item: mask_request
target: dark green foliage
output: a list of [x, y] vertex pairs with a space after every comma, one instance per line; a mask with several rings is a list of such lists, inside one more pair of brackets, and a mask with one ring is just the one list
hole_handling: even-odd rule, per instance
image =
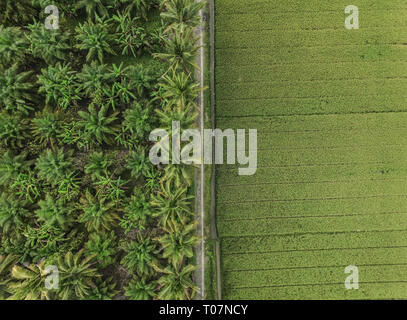
[[4, 108], [11, 111], [20, 111], [28, 113], [28, 111], [33, 109], [30, 105], [34, 98], [33, 97], [32, 91], [34, 87], [34, 84], [29, 82], [32, 72], [30, 71], [26, 72], [22, 72], [19, 68], [17, 64], [12, 65], [14, 66], [0, 72], [0, 108]]
[[4, 193], [0, 196], [0, 226], [3, 233], [12, 232], [19, 232], [26, 222], [28, 217], [29, 217], [30, 213], [26, 208], [27, 206], [27, 202], [18, 200], [12, 195], [8, 195]]
[[91, 233], [88, 241], [85, 245], [85, 252], [89, 255], [95, 256], [95, 260], [98, 261], [99, 265], [103, 268], [108, 266], [115, 262], [116, 244], [116, 237], [114, 232], [103, 234]]
[[131, 170], [131, 176], [135, 178], [139, 178], [141, 176], [146, 176], [152, 169], [152, 165], [148, 155], [145, 150], [141, 148], [138, 148], [134, 151], [130, 151], [128, 155], [126, 167], [127, 169]]
[[79, 218], [79, 222], [83, 223], [89, 232], [97, 232], [108, 231], [117, 225], [118, 216], [116, 207], [116, 203], [112, 201], [108, 201], [106, 197], [95, 197], [88, 189], [85, 194], [80, 201], [80, 207], [78, 207], [82, 212]]
[[2, 0], [0, 3], [0, 24], [7, 26], [13, 24], [18, 25], [31, 21], [35, 15], [35, 10], [31, 5], [30, 0]]
[[57, 262], [57, 266], [59, 270], [60, 278], [60, 288], [57, 295], [63, 300], [82, 299], [86, 298], [95, 286], [94, 280], [101, 276], [93, 265], [92, 261], [95, 256], [84, 256], [84, 251], [83, 249], [75, 254], [69, 251], [65, 256], [66, 257], [60, 256]]
[[36, 22], [33, 24], [28, 26], [30, 33], [26, 34], [28, 40], [30, 45], [29, 49], [31, 54], [36, 58], [42, 59], [48, 64], [52, 64], [59, 60], [65, 60], [67, 57], [67, 52], [70, 48], [68, 39], [69, 35], [64, 33], [60, 30], [52, 30], [46, 29], [43, 22]]
[[194, 30], [191, 28], [185, 28], [182, 26], [171, 30], [170, 34], [162, 40], [165, 42], [166, 52], [154, 54], [155, 56], [166, 61], [170, 63], [173, 70], [193, 70], [198, 67], [196, 66], [195, 61], [196, 54], [198, 50], [196, 43], [198, 39], [194, 36]]
[[41, 155], [37, 160], [36, 167], [38, 171], [38, 176], [46, 181], [52, 185], [58, 184], [64, 179], [72, 174], [73, 170], [73, 166], [72, 157], [73, 151], [65, 151], [62, 149], [57, 149], [54, 151], [48, 149], [41, 154]]
[[120, 225], [124, 230], [127, 233], [134, 228], [141, 230], [145, 230], [152, 217], [152, 209], [150, 204], [145, 194], [140, 191], [133, 195], [124, 209], [124, 214], [120, 221]]
[[153, 266], [157, 261], [155, 255], [157, 250], [155, 245], [150, 238], [145, 238], [138, 234], [137, 241], [131, 242], [124, 247], [124, 250], [126, 253], [121, 262], [123, 265], [132, 271], [136, 272], [140, 276], [144, 276], [151, 275], [153, 271]]
[[0, 156], [0, 185], [9, 185], [13, 180], [17, 176], [28, 169], [29, 169], [30, 162], [26, 160], [27, 152], [22, 153], [17, 155], [13, 154], [10, 150], [3, 152]]
[[75, 10], [78, 10], [85, 9], [86, 13], [87, 13], [88, 17], [96, 18], [97, 20], [98, 16], [102, 17], [108, 14], [108, 9], [110, 8], [114, 8], [117, 4], [117, 0], [78, 0], [75, 6]]
[[22, 63], [24, 60], [28, 46], [27, 42], [20, 28], [14, 27], [5, 28], [0, 25], [0, 60], [4, 65], [8, 65], [13, 62], [14, 63]]
[[163, 249], [163, 257], [168, 258], [170, 262], [174, 265], [181, 265], [185, 258], [190, 258], [193, 256], [196, 245], [199, 243], [199, 239], [194, 235], [196, 231], [196, 223], [191, 224], [187, 225], [182, 225], [171, 223], [165, 228], [166, 234], [158, 239]]
[[58, 111], [52, 112], [49, 108], [45, 108], [40, 112], [36, 113], [36, 117], [31, 121], [31, 129], [34, 136], [36, 140], [42, 146], [46, 146], [50, 145], [52, 149], [56, 145], [58, 136], [62, 133], [62, 121], [63, 119], [62, 112]]
[[162, 185], [161, 189], [158, 193], [153, 195], [151, 199], [151, 204], [155, 209], [154, 216], [159, 217], [160, 224], [164, 227], [166, 227], [171, 223], [179, 223], [184, 224], [190, 216], [194, 215], [193, 214], [190, 209], [190, 205], [189, 200], [193, 198], [187, 195], [187, 187], [184, 187], [173, 189], [171, 183], [167, 183]]
[[0, 145], [13, 148], [21, 147], [23, 142], [29, 135], [28, 130], [28, 119], [23, 118], [23, 116], [18, 113], [13, 116], [6, 111], [0, 112]]
[[129, 284], [125, 289], [125, 293], [127, 297], [131, 300], [150, 300], [156, 296], [155, 290], [157, 286], [156, 282], [152, 281], [148, 281], [144, 278], [138, 279], [140, 278], [134, 277]]
[[196, 286], [193, 282], [191, 278], [192, 273], [197, 269], [192, 265], [178, 267], [170, 265], [163, 269], [159, 269], [160, 273], [161, 272], [165, 274], [158, 280], [158, 284], [162, 287], [158, 295], [158, 298], [164, 300], [188, 300], [193, 299], [197, 290]]
[[85, 23], [79, 25], [76, 29], [76, 40], [78, 41], [77, 48], [87, 51], [86, 61], [90, 61], [96, 57], [100, 63], [103, 63], [104, 54], [107, 53], [114, 55], [116, 54], [111, 47], [110, 43], [111, 43], [113, 36], [109, 31], [108, 24], [105, 20], [97, 16], [96, 17], [96, 23], [90, 20]]
[[104, 154], [101, 152], [94, 152], [89, 155], [88, 162], [85, 166], [85, 174], [90, 175], [92, 179], [96, 181], [99, 178], [105, 176], [110, 176], [109, 172], [110, 172], [109, 168], [113, 165], [113, 161], [109, 156]]
[[132, 55], [135, 57], [141, 55], [143, 46], [149, 46], [147, 39], [147, 35], [144, 29], [139, 22], [139, 18], [131, 18], [130, 14], [128, 13], [123, 14], [119, 12], [118, 14], [113, 16], [113, 20], [117, 25], [116, 32], [119, 36], [115, 40], [116, 44], [122, 49], [121, 55]]
[[129, 13], [133, 12], [143, 18], [146, 19], [148, 10], [154, 5], [156, 1], [154, 0], [120, 0], [121, 3], [127, 4], [127, 8], [126, 9]]
[[165, 0], [164, 3], [165, 11], [160, 14], [166, 22], [171, 27], [177, 27], [185, 25], [196, 26], [200, 23], [200, 19], [199, 12], [205, 5], [205, 1], [201, 1], [197, 2], [193, 0]]
[[100, 64], [96, 61], [93, 61], [89, 64], [84, 65], [81, 73], [78, 73], [77, 77], [80, 81], [81, 90], [85, 93], [87, 97], [94, 98], [98, 93], [101, 94], [104, 90], [108, 90], [114, 78], [106, 64]]
[[[166, 126], [176, 119], [181, 121], [183, 128], [195, 122], [194, 101], [199, 91], [194, 82], [187, 52], [178, 52], [181, 59], [170, 55], [175, 47], [188, 51], [196, 41], [187, 29], [179, 31], [178, 45], [170, 48], [177, 27], [166, 17], [159, 14], [167, 1], [151, 0], [52, 0], [0, 1], [0, 299], [79, 299], [92, 300], [126, 298], [133, 299], [155, 299], [166, 285], [156, 281], [165, 274], [157, 265], [179, 264], [188, 265], [192, 260], [190, 247], [196, 240], [190, 230], [193, 218], [189, 177], [184, 165], [179, 170], [168, 166], [153, 166], [148, 157], [151, 144], [148, 140], [149, 133], [159, 126]], [[47, 30], [44, 21], [48, 14], [43, 10], [50, 4], [57, 5], [60, 15], [59, 30]], [[44, 281], [49, 274], [46, 268], [51, 265], [57, 265], [60, 277], [58, 290], [46, 290]], [[152, 52], [171, 53], [161, 60], [153, 58]], [[193, 42], [180, 44], [182, 34]], [[193, 282], [184, 295], [189, 297], [193, 290]], [[174, 73], [167, 67], [178, 68]], [[185, 16], [192, 10], [186, 7]], [[174, 237], [167, 235], [174, 230]], [[186, 277], [193, 278], [189, 272]]]
[[52, 227], [56, 226], [62, 229], [66, 229], [74, 220], [73, 209], [70, 204], [66, 203], [65, 199], [56, 199], [50, 195], [48, 193], [44, 200], [40, 200], [38, 203], [40, 209], [36, 210], [35, 212], [39, 220], [47, 226]]
[[114, 140], [114, 135], [119, 131], [119, 127], [113, 122], [116, 122], [118, 113], [117, 112], [109, 114], [109, 107], [106, 105], [101, 106], [99, 110], [94, 104], [90, 104], [88, 108], [88, 112], [79, 111], [79, 115], [81, 118], [81, 123], [83, 130], [84, 138], [92, 145], [105, 143], [112, 144]]
[[80, 100], [79, 91], [80, 91], [78, 83], [76, 79], [76, 72], [71, 69], [69, 64], [62, 64], [58, 62], [55, 66], [50, 66], [46, 69], [42, 69], [42, 74], [38, 78], [38, 82], [40, 85], [38, 92], [45, 95], [47, 105], [55, 105], [60, 107], [66, 109]]

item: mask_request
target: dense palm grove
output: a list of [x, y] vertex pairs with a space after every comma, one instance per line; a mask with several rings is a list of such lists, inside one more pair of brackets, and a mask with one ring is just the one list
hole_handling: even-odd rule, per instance
[[[192, 195], [191, 169], [180, 165], [154, 166], [149, 160], [149, 134], [155, 127], [170, 130], [172, 120], [180, 121], [182, 128], [193, 126], [196, 116], [195, 100], [199, 90], [193, 79], [197, 42], [193, 30], [199, 22], [198, 13], [202, 5], [190, 0], [1, 0], [0, 5], [0, 294], [1, 299], [188, 299], [195, 295], [193, 256], [196, 243]], [[46, 29], [44, 8], [50, 4], [57, 5], [60, 15], [59, 30]], [[59, 271], [59, 289], [47, 290], [45, 284], [50, 264], [57, 266]]]

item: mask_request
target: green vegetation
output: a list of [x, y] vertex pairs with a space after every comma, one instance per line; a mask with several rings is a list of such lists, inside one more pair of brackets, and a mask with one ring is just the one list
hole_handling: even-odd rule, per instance
[[[250, 0], [216, 0], [216, 71], [216, 128], [258, 129], [258, 170], [254, 176], [238, 176], [237, 165], [217, 166], [216, 175], [217, 226], [221, 243], [223, 299], [406, 299], [407, 227], [406, 208], [407, 194], [406, 107], [405, 93], [407, 21], [405, 16], [406, 2], [402, 0], [357, 1], [361, 25], [359, 30], [347, 30], [344, 26], [346, 1]], [[348, 265], [359, 266], [359, 290], [346, 290], [344, 283], [347, 276], [344, 271]]]
[[[162, 0], [54, 0], [61, 14], [58, 31], [45, 28], [45, 7], [50, 3], [42, 0], [7, 1], [0, 2], [0, 299], [117, 299], [125, 296], [129, 299], [193, 299], [197, 289], [194, 283], [194, 251], [196, 244], [191, 170], [182, 169], [176, 170], [164, 165], [154, 166], [149, 159], [149, 151], [152, 145], [148, 138], [151, 131], [174, 120], [185, 119], [184, 123], [192, 126], [197, 115], [195, 101], [199, 91], [194, 79], [197, 44], [192, 30], [198, 22], [198, 9], [193, 0], [176, 1]], [[59, 289], [47, 289], [46, 282], [51, 273], [49, 266], [56, 266], [59, 271]]]

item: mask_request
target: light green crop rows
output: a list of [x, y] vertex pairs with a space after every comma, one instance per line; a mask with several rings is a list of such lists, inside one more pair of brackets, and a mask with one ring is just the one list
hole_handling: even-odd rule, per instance
[[[216, 82], [216, 127], [223, 129], [258, 129], [258, 170], [254, 176], [239, 176], [237, 169], [241, 165], [218, 165], [216, 171], [216, 207], [218, 232], [221, 240], [223, 299], [342, 299], [407, 298], [407, 33], [406, 0], [359, 0], [360, 30], [346, 30], [344, 26], [346, 1], [300, 0], [215, 0], [216, 12], [215, 74]], [[359, 266], [359, 290], [346, 290], [344, 269], [349, 265]]]

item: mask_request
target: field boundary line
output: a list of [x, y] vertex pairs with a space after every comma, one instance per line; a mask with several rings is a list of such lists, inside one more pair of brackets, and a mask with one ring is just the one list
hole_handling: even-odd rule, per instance
[[[395, 94], [367, 94], [363, 95], [346, 95], [324, 96], [310, 96], [294, 97], [296, 96], [289, 97], [285, 96], [281, 97], [274, 96], [276, 97], [251, 98], [225, 98], [217, 99], [218, 102], [229, 101], [244, 101], [263, 100], [267, 100], [290, 99], [297, 100], [308, 99], [312, 99], [335, 98], [343, 98], [356, 97], [360, 98], [369, 97], [381, 97], [396, 96], [405, 98], [407, 96], [402, 96]], [[396, 110], [397, 111], [386, 111], [390, 113], [400, 112]], [[386, 113], [381, 111], [377, 113]], [[369, 113], [367, 112], [359, 112], [362, 113]], [[348, 114], [352, 114], [350, 111]], [[233, 116], [236, 117], [241, 117], [239, 116]]]
[[[219, 16], [236, 15], [264, 15], [264, 11], [253, 12], [247, 13], [248, 12], [243, 12], [237, 11], [239, 12], [228, 12], [218, 13]], [[276, 15], [281, 15], [285, 13], [311, 13], [315, 14], [317, 12], [314, 10], [289, 10], [285, 11], [273, 11], [272, 13]], [[364, 9], [365, 14], [366, 13], [373, 12], [387, 12], [392, 11], [399, 12], [406, 9], [406, 7], [402, 7], [404, 8], [392, 9]], [[326, 13], [330, 12], [334, 13], [338, 13], [338, 10], [318, 10], [318, 14], [322, 13]]]
[[321, 215], [299, 216], [266, 216], [251, 218], [246, 218], [218, 219], [218, 223], [221, 222], [228, 222], [249, 221], [265, 220], [288, 219], [299, 219], [320, 218], [343, 217], [352, 217], [369, 216], [392, 215], [392, 214], [396, 215], [400, 215], [407, 214], [407, 212], [381, 212], [377, 213], [361, 213], [341, 214]]
[[[343, 32], [343, 30], [342, 25], [341, 27], [329, 28], [292, 28], [288, 29], [280, 28], [262, 28], [261, 31], [273, 31], [280, 32], [289, 31], [287, 32], [296, 31], [305, 31], [309, 32], [328, 31], [339, 31]], [[370, 30], [385, 29], [389, 26], [388, 30], [401, 29], [405, 30], [407, 26], [407, 24], [404, 25], [395, 23], [397, 24], [392, 25], [388, 24], [384, 24], [383, 26], [367, 26], [362, 29], [366, 30]], [[220, 32], [225, 33], [229, 33], [252, 32], [258, 32], [258, 30], [254, 29], [242, 29], [238, 30], [234, 29], [224, 29]], [[399, 26], [401, 28], [395, 28]], [[400, 26], [404, 27], [402, 29]]]
[[376, 230], [346, 231], [342, 231], [310, 232], [304, 232], [284, 233], [262, 234], [245, 235], [231, 236], [222, 236], [221, 239], [242, 238], [251, 238], [270, 237], [274, 236], [283, 237], [297, 235], [295, 236], [302, 235], [320, 235], [325, 234], [323, 235], [338, 234], [346, 234], [353, 233], [357, 234], [368, 233], [375, 233], [392, 232], [396, 232], [407, 231], [407, 229], [391, 229], [389, 230]]
[[[298, 266], [290, 267], [292, 266], [287, 267], [265, 268], [254, 269], [228, 270], [224, 270], [224, 272], [228, 273], [237, 272], [235, 273], [244, 272], [258, 272], [265, 271], [286, 270], [290, 270], [309, 269], [313, 269], [334, 268], [345, 267], [348, 265], [329, 265], [327, 266], [304, 266], [302, 267]], [[395, 263], [387, 264], [381, 263], [383, 264], [357, 264], [358, 267], [371, 267], [390, 266], [407, 266], [407, 263]]]
[[220, 117], [222, 116], [217, 116], [218, 119], [222, 120], [226, 119], [251, 118], [259, 118], [257, 117], [271, 118], [275, 117], [276, 118], [290, 117], [317, 116], [322, 116], [345, 115], [365, 115], [380, 114], [385, 113], [389, 114], [396, 113], [407, 113], [407, 109], [403, 110], [389, 111], [381, 111], [361, 112], [357, 112], [335, 113], [315, 113], [293, 114], [278, 114], [272, 115], [274, 114], [258, 115], [248, 115], [232, 116], [228, 116]]
[[[268, 64], [240, 64], [236, 66], [232, 64], [226, 64], [218, 66], [217, 65], [217, 69], [222, 68], [230, 68], [232, 65], [236, 71], [237, 68], [237, 70], [242, 67], [276, 67], [287, 66], [306, 65], [310, 65], [317, 64], [315, 65], [325, 64], [329, 65], [342, 64], [355, 64], [359, 63], [364, 64], [371, 64], [371, 62], [376, 62], [380, 61], [382, 62], [384, 61], [381, 59], [372, 59], [368, 61], [340, 61], [330, 62], [332, 63], [322, 61], [318, 62], [319, 61], [305, 62], [299, 62], [275, 64], [272, 65]], [[407, 61], [403, 60], [387, 60], [383, 62], [391, 63], [398, 63], [407, 64]]]
[[386, 195], [373, 195], [367, 196], [345, 197], [337, 197], [315, 198], [310, 198], [288, 199], [283, 199], [257, 200], [235, 201], [221, 202], [217, 201], [221, 204], [231, 204], [252, 203], [274, 202], [287, 202], [308, 201], [321, 201], [340, 200], [361, 199], [381, 198], [386, 197], [407, 197], [407, 194], [389, 195], [384, 194]]
[[300, 80], [296, 80], [284, 79], [278, 80], [264, 81], [260, 80], [246, 81], [239, 81], [225, 82], [221, 82], [226, 86], [230, 85], [243, 84], [241, 85], [248, 84], [258, 84], [256, 83], [272, 84], [276, 82], [280, 83], [283, 82], [303, 83], [308, 82], [324, 82], [345, 81], [365, 81], [386, 80], [406, 80], [407, 78], [407, 77], [385, 77], [379, 78], [372, 77], [368, 78], [349, 78], [327, 79], [320, 79]]
[[[265, 135], [279, 133], [308, 133], [331, 132], [352, 131], [369, 131], [373, 130], [377, 131], [378, 129], [383, 130], [406, 130], [407, 126], [405, 127], [397, 127], [389, 126], [387, 127], [373, 127], [351, 128], [346, 128], [324, 129], [320, 129], [298, 130], [283, 130], [265, 131], [259, 132], [258, 135]], [[248, 131], [245, 135], [249, 135]]]
[[[243, 185], [247, 186], [253, 186], [276, 185], [288, 185], [315, 184], [336, 184], [345, 183], [368, 182], [385, 181], [404, 182], [402, 181], [407, 182], [407, 178], [405, 179], [371, 179], [349, 180], [337, 180], [327, 181], [329, 180], [323, 181], [297, 181], [275, 182], [253, 183], [246, 183]], [[216, 186], [219, 187], [237, 187], [242, 185], [243, 184], [220, 184]]]
[[[329, 44], [325, 45], [303, 46], [289, 46], [279, 45], [278, 48], [327, 48], [348, 47], [353, 47], [357, 48], [362, 47], [370, 47], [373, 45], [371, 44], [360, 44], [340, 43], [342, 44], [329, 45]], [[230, 47], [216, 48], [216, 51], [221, 50], [232, 50], [236, 49], [241, 50], [248, 50], [256, 52], [260, 49], [261, 50], [271, 50], [269, 49], [273, 47], [252, 47], [246, 46], [248, 47]], [[393, 43], [381, 43], [380, 45], [400, 47], [405, 49], [406, 45], [403, 43], [395, 43], [391, 42]]]
[[402, 249], [407, 248], [407, 244], [403, 246], [395, 246], [373, 247], [367, 247], [345, 248], [326, 248], [308, 249], [304, 249], [282, 250], [278, 250], [247, 252], [237, 252], [227, 253], [224, 255], [229, 256], [237, 255], [268, 254], [282, 253], [297, 252], [301, 252], [312, 251], [310, 252], [319, 251], [332, 251], [353, 250], [360, 250], [381, 249]]
[[[345, 148], [366, 147], [381, 146], [388, 146], [392, 144], [385, 143], [379, 143], [372, 145], [350, 145], [344, 146], [346, 145], [330, 146], [325, 146], [319, 147], [315, 146], [303, 147], [286, 147], [266, 148], [258, 148], [257, 151], [266, 151], [287, 150], [308, 150], [323, 149], [328, 150], [332, 149]], [[244, 150], [240, 149], [236, 148], [237, 151], [242, 151]]]
[[[339, 283], [323, 283], [303, 284], [287, 284], [277, 285], [267, 286], [247, 287], [227, 287], [227, 289], [231, 290], [252, 289], [275, 288], [290, 287], [295, 287], [314, 286], [318, 286], [327, 285], [325, 286], [334, 285], [339, 285], [343, 286], [345, 284], [342, 282]], [[366, 281], [359, 281], [359, 284], [381, 284], [402, 283], [407, 283], [407, 280], [398, 280], [394, 281], [376, 281], [372, 282]]]
[[[401, 163], [393, 162], [351, 162], [349, 163], [338, 163], [316, 164], [292, 164], [277, 166], [258, 166], [257, 169], [271, 169], [286, 168], [307, 167], [312, 167], [333, 166], [340, 166], [361, 165], [382, 165], [395, 164], [399, 164]], [[224, 170], [220, 170], [220, 172], [224, 172], [234, 170], [235, 170], [239, 167], [235, 167], [233, 168], [225, 168]], [[401, 145], [395, 145], [398, 147]]]
[[[357, 45], [353, 44], [339, 43], [340, 44], [332, 45], [321, 46], [315, 45], [300, 45], [296, 46], [288, 45], [279, 45], [279, 48], [295, 48], [299, 49], [304, 48], [328, 48], [349, 47], [368, 47], [372, 45], [372, 44]], [[216, 50], [225, 50], [225, 49], [233, 51], [234, 50], [243, 50], [247, 49], [260, 50], [270, 50], [271, 46], [260, 47], [246, 46], [243, 46], [239, 47], [217, 47]], [[390, 45], [396, 46], [405, 47], [404, 43], [398, 43], [390, 42], [388, 43], [381, 43], [381, 45], [392, 46]]]

